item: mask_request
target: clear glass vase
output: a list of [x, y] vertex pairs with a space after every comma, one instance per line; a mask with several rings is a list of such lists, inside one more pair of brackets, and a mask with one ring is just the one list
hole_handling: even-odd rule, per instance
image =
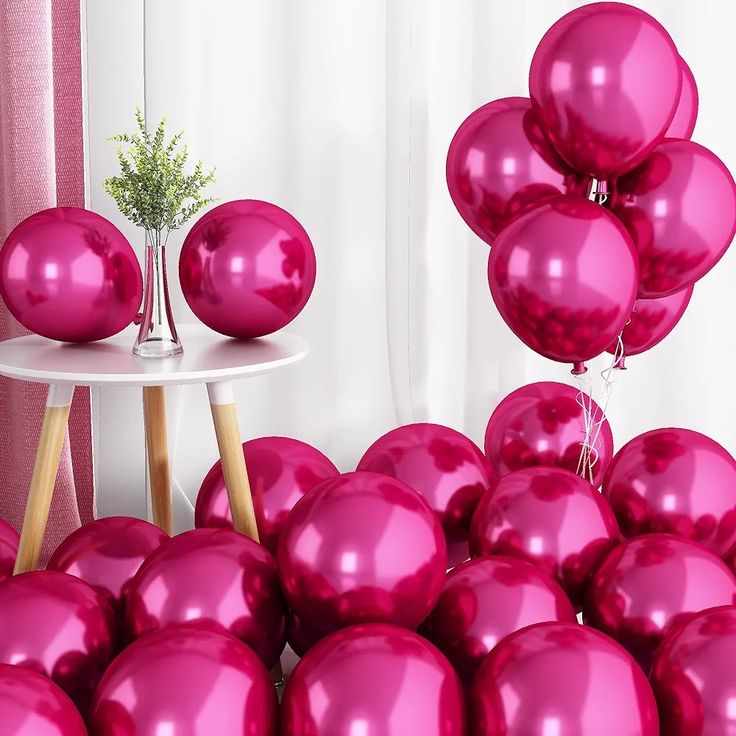
[[138, 336], [133, 348], [133, 354], [146, 358], [161, 358], [179, 355], [184, 351], [177, 334], [170, 303], [167, 278], [165, 246], [147, 244], [146, 251], [143, 308]]

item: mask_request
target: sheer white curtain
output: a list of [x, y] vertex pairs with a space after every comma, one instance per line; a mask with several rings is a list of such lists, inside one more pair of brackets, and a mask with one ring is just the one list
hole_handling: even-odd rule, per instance
[[[192, 154], [219, 169], [215, 193], [220, 199], [251, 198], [270, 200], [293, 212], [310, 234], [317, 250], [318, 278], [312, 300], [289, 329], [310, 339], [311, 356], [299, 366], [237, 385], [240, 424], [245, 437], [284, 433], [313, 443], [349, 470], [369, 443], [392, 426], [414, 420], [438, 421], [463, 430], [480, 443], [487, 418], [499, 398], [523, 383], [545, 379], [572, 381], [567, 368], [537, 357], [509, 332], [492, 305], [486, 282], [487, 247], [470, 232], [453, 209], [444, 181], [444, 157], [453, 132], [469, 111], [494, 98], [527, 93], [527, 67], [538, 39], [555, 19], [579, 3], [538, 0], [510, 3], [499, 0], [312, 0], [300, 3], [287, 0], [120, 0], [87, 0], [87, 127], [92, 206], [121, 226], [140, 250], [143, 239], [115, 211], [99, 182], [115, 170], [114, 147], [103, 138], [131, 126], [135, 104], [144, 104], [150, 121], [166, 115], [173, 129], [184, 128]], [[659, 348], [629, 361], [629, 370], [617, 377], [609, 412], [617, 445], [654, 426], [677, 425], [703, 430], [736, 452], [736, 389], [730, 375], [735, 356], [736, 253], [732, 252], [700, 283], [681, 325]], [[696, 75], [702, 99], [695, 137], [736, 170], [736, 144], [731, 140], [736, 99], [729, 91], [736, 64], [731, 50], [736, 8], [729, 0], [701, 3], [663, 0], [636, 3], [663, 21]], [[142, 513], [145, 481], [139, 395], [126, 390], [107, 390], [95, 396], [96, 472], [100, 512]], [[168, 394], [179, 528], [191, 524], [190, 500], [216, 454], [204, 389], [192, 386]], [[194, 320], [179, 292], [175, 269], [181, 237], [173, 238], [169, 258], [178, 321]]]

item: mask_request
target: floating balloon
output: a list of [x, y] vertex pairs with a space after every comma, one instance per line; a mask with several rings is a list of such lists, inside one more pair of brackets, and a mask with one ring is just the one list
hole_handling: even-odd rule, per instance
[[586, 5], [566, 14], [549, 29], [540, 42], [532, 59], [529, 79], [530, 95], [541, 126], [565, 161], [579, 172], [603, 179], [619, 175], [641, 163], [663, 137], [671, 123], [681, 95], [681, 60], [672, 39], [661, 25], [644, 11], [622, 3], [605, 2]]
[[211, 329], [235, 338], [254, 338], [275, 332], [293, 320], [307, 303], [314, 285], [316, 272], [315, 254], [309, 237], [297, 220], [284, 210], [272, 204], [255, 200], [238, 200], [223, 204], [209, 211], [198, 220], [186, 236], [180, 255], [179, 272], [183, 293], [194, 314]]
[[519, 470], [502, 478], [495, 491], [482, 499], [474, 516], [471, 530], [470, 547], [473, 557], [498, 554], [505, 554], [527, 560], [558, 580], [576, 606], [580, 603], [586, 587], [594, 571], [618, 541], [619, 533], [614, 516], [605, 499], [584, 479], [566, 470], [538, 467]]
[[132, 581], [127, 595], [125, 611], [129, 633], [136, 638], [151, 631], [173, 625], [203, 626], [229, 632], [249, 645], [269, 669], [275, 664], [284, 646], [286, 607], [280, 591], [276, 561], [261, 545], [245, 536], [228, 529], [199, 529], [182, 533], [163, 543], [145, 561]]
[[700, 544], [669, 534], [647, 534], [624, 542], [611, 553], [595, 574], [588, 590], [583, 609], [584, 621], [607, 634], [623, 645], [637, 660], [645, 670], [649, 669], [653, 653], [666, 634], [694, 613], [704, 609], [736, 602], [736, 579], [723, 562]]
[[2, 519], [0, 519], [0, 581], [13, 574], [14, 567], [18, 549], [19, 541], [19, 536], [15, 529]]
[[672, 138], [690, 139], [694, 130], [697, 118], [699, 98], [696, 81], [690, 68], [681, 56], [680, 62], [682, 77], [682, 86], [679, 100], [674, 117], [666, 132], [665, 137]]
[[111, 665], [96, 691], [89, 718], [90, 734], [134, 734], [142, 736], [161, 736], [165, 734], [195, 736], [275, 736], [277, 715], [276, 693], [267, 672], [258, 657], [244, 644], [231, 636], [198, 628], [187, 629], [173, 628], [152, 633], [133, 643]]
[[567, 195], [554, 198], [530, 211], [508, 226], [496, 240], [490, 254], [488, 274], [493, 299], [504, 320], [521, 340], [538, 353], [552, 360], [575, 363], [574, 372], [584, 372], [583, 362], [603, 352], [621, 332], [634, 304], [638, 280], [635, 248], [622, 225], [600, 205]]
[[594, 443], [592, 436], [593, 484], [599, 486], [613, 453], [613, 439], [609, 423], [597, 403], [570, 385], [553, 382], [538, 382], [521, 387], [502, 399], [490, 417], [485, 434], [485, 452], [496, 474], [501, 477], [520, 469], [533, 466], [560, 467], [577, 473], [586, 432], [583, 402], [590, 408], [593, 420], [599, 428]]
[[471, 732], [473, 736], [548, 736], [552, 734], [611, 736], [659, 736], [656, 702], [645, 675], [626, 651], [605, 636], [587, 627], [572, 623], [555, 622], [535, 624], [510, 635], [501, 642], [482, 664], [475, 681], [471, 696]]
[[[243, 452], [246, 459], [248, 476], [253, 495], [260, 541], [272, 554], [276, 554], [278, 539], [285, 520], [294, 504], [309, 490], [323, 480], [339, 475], [339, 471], [325, 455], [307, 443], [286, 437], [262, 437], [243, 443]], [[219, 459], [208, 472], [199, 490], [195, 508], [195, 527], [232, 527], [232, 518], [221, 463]]]
[[381, 624], [368, 624], [350, 627], [332, 634], [315, 645], [299, 663], [287, 682], [281, 706], [281, 734], [297, 734], [406, 736], [410, 733], [425, 736], [447, 736], [466, 733], [465, 701], [460, 682], [450, 665], [435, 647], [412, 631]]
[[136, 255], [123, 235], [112, 223], [96, 213], [76, 207], [57, 207], [38, 212], [22, 221], [9, 235], [0, 252], [0, 293], [11, 314], [27, 329], [48, 338], [70, 342], [85, 342], [103, 339], [115, 334], [132, 322], [140, 307], [142, 296], [142, 275]]
[[307, 493], [296, 505], [287, 519], [279, 542], [278, 563], [283, 590], [294, 613], [307, 628], [320, 635], [351, 624], [368, 622], [391, 623], [415, 629], [430, 612], [442, 589], [447, 564], [446, 549], [441, 527], [434, 513], [420, 494], [398, 480], [372, 472], [354, 472], [325, 481]]

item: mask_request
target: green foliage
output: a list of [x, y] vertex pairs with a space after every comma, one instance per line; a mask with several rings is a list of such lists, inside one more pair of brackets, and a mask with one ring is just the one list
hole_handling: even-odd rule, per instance
[[186, 145], [180, 146], [183, 134], [179, 132], [166, 143], [165, 118], [162, 118], [153, 134], [148, 131], [141, 110], [136, 108], [137, 133], [115, 135], [109, 139], [127, 145], [127, 151], [121, 146], [117, 152], [121, 171], [119, 175], [106, 179], [103, 183], [105, 189], [115, 201], [120, 211], [131, 221], [145, 230], [150, 242], [159, 245], [164, 244], [170, 231], [178, 229], [199, 210], [215, 200], [202, 195], [202, 190], [215, 181], [215, 169], [205, 173], [202, 161], [197, 162], [192, 173], [184, 173], [188, 155]]

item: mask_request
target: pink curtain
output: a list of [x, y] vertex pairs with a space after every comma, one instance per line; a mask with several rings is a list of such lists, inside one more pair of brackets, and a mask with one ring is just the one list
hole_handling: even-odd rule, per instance
[[[51, 206], [84, 206], [84, 168], [80, 28], [80, 0], [15, 0], [0, 4], [0, 180], [0, 239], [4, 239], [17, 223], [34, 212]], [[46, 395], [46, 386], [0, 379], [0, 516], [20, 530]], [[67, 534], [93, 515], [93, 491], [89, 389], [76, 389], [67, 438], [64, 445], [44, 548], [45, 558]], [[0, 309], [0, 339], [8, 339], [25, 333], [2, 305]]]

